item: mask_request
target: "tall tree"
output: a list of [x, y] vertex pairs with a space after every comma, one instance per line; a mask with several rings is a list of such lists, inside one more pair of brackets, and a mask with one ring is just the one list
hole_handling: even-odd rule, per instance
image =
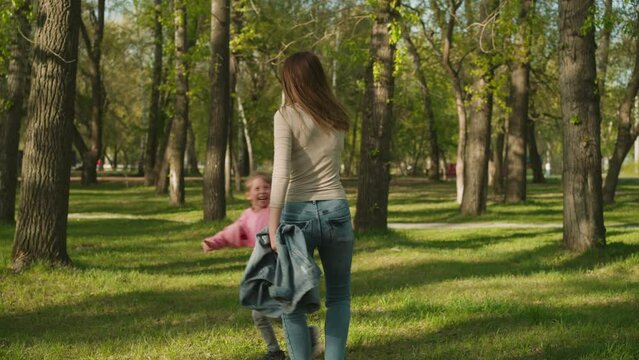
[[544, 183], [545, 181], [544, 175], [542, 167], [542, 161], [537, 146], [535, 126], [535, 121], [529, 118], [528, 120], [527, 133], [527, 140], [528, 152], [532, 169], [533, 175], [532, 182], [537, 184], [540, 183]]
[[417, 48], [408, 31], [408, 30], [402, 32], [408, 46], [408, 49], [416, 68], [416, 73], [420, 86], [424, 111], [425, 120], [428, 126], [429, 153], [431, 161], [428, 170], [428, 175], [431, 180], [436, 181], [440, 181], [439, 158], [440, 149], [438, 144], [437, 133], [435, 126], [435, 118], [432, 103], [429, 85], [426, 76], [422, 67], [422, 60]]
[[598, 91], [596, 81], [594, 23], [590, 17], [595, 4], [593, 0], [559, 0], [560, 47], [559, 53], [560, 69], [560, 87], [563, 130], [563, 192], [564, 196], [563, 207], [563, 241], [567, 248], [576, 251], [582, 251], [594, 246], [601, 247], [605, 246], [605, 231], [603, 214], [601, 168], [600, 129], [601, 116]]
[[489, 160], [489, 164], [488, 187], [492, 189], [493, 193], [500, 196], [504, 194], [504, 147], [506, 128], [504, 119], [499, 118], [496, 131], [497, 133], [491, 147], [491, 159]]
[[211, 0], [211, 47], [212, 55], [210, 67], [211, 85], [211, 108], [207, 139], [206, 158], [203, 185], [204, 220], [208, 221], [220, 219], [226, 217], [226, 208], [224, 162], [228, 135], [227, 127], [229, 122], [231, 101], [230, 96], [230, 51], [229, 47], [230, 35], [230, 0]]
[[238, 115], [241, 121], [242, 127], [242, 131], [241, 136], [243, 140], [244, 148], [247, 160], [247, 166], [248, 170], [246, 175], [250, 174], [255, 170], [254, 159], [252, 144], [251, 138], [248, 129], [248, 124], [244, 110], [241, 96], [240, 91], [237, 91], [236, 96], [237, 103], [238, 109]]
[[534, 4], [532, 0], [520, 0], [520, 10], [517, 22], [519, 26], [516, 35], [514, 59], [511, 64], [510, 83], [510, 94], [511, 112], [508, 119], [507, 149], [506, 158], [506, 175], [505, 202], [520, 202], [526, 200], [526, 147], [528, 114], [530, 65], [529, 60], [529, 47], [531, 11]]
[[198, 167], [198, 163], [197, 154], [195, 146], [195, 140], [196, 138], [192, 126], [191, 122], [189, 122], [187, 130], [186, 156], [186, 170], [187, 174], [197, 176], [201, 175]]
[[367, 71], [366, 80], [366, 93], [367, 109], [362, 122], [357, 204], [355, 222], [355, 229], [365, 231], [372, 228], [380, 228], [385, 229], [387, 225], [388, 195], [390, 179], [389, 167], [390, 161], [390, 144], [393, 120], [393, 112], [394, 78], [393, 73], [396, 39], [391, 38], [391, 30], [398, 15], [399, 0], [379, 0], [376, 4], [374, 21], [372, 27], [369, 53], [370, 61]]
[[29, 64], [29, 44], [25, 37], [30, 35], [30, 23], [28, 17], [30, 10], [30, 0], [14, 3], [18, 6], [12, 11], [12, 22], [16, 30], [12, 35], [13, 38], [9, 48], [10, 56], [8, 67], [7, 86], [8, 109], [0, 109], [0, 222], [14, 223], [15, 219], [15, 209], [17, 182], [17, 173], [20, 124], [24, 115], [24, 99], [27, 94], [27, 79]]
[[158, 128], [160, 120], [160, 86], [162, 81], [163, 43], [163, 29], [161, 20], [162, 10], [162, 0], [154, 0], [154, 46], [153, 75], [151, 87], [151, 95], [145, 152], [144, 172], [145, 180], [145, 185], [151, 185], [155, 183], [157, 175], [155, 171], [156, 156], [158, 149]]
[[[635, 53], [634, 66], [631, 77], [626, 87], [622, 103], [619, 108], [618, 114], [619, 118], [618, 122], [617, 137], [613, 153], [610, 159], [608, 171], [605, 180], [603, 190], [603, 199], [604, 203], [613, 203], [620, 173], [621, 167], [625, 158], [639, 135], [639, 123], [633, 125], [632, 113], [639, 88], [639, 36], [635, 35]], [[639, 32], [639, 12], [635, 26], [635, 31]]]
[[67, 224], [70, 169], [71, 134], [74, 105], [78, 42], [78, 30], [80, 19], [80, 0], [52, 0], [39, 3], [34, 45], [34, 55], [31, 78], [32, 84], [28, 104], [28, 118], [25, 136], [25, 151], [22, 172], [22, 184], [18, 218], [12, 252], [13, 267], [18, 270], [35, 260], [40, 259], [51, 263], [66, 264], [70, 262], [66, 247], [66, 228]]
[[[447, 9], [442, 9], [437, 1], [430, 2], [435, 19], [439, 27], [438, 31], [428, 31], [423, 21], [421, 25], [432, 46], [438, 55], [440, 62], [451, 82], [455, 98], [455, 104], [458, 121], [458, 140], [456, 162], [456, 202], [461, 205], [464, 190], [465, 156], [466, 152], [465, 148], [466, 144], [467, 128], [467, 115], [465, 101], [467, 96], [462, 77], [462, 61], [455, 63], [453, 60], [453, 53], [455, 28], [459, 20], [458, 10], [464, 4], [463, 0], [449, 0]], [[439, 47], [434, 38], [434, 33], [441, 33], [441, 39]], [[469, 7], [471, 0], [465, 2]], [[463, 61], [464, 56], [460, 57]], [[471, 22], [472, 18], [467, 20]]]
[[169, 170], [168, 147], [173, 120], [173, 118], [168, 118], [166, 121], [164, 131], [164, 136], [160, 144], [158, 151], [158, 160], [155, 165], [154, 172], [156, 175], [155, 192], [157, 195], [166, 194], [168, 191], [168, 174]]
[[604, 12], [602, 21], [603, 25], [600, 39], [597, 45], [597, 63], [598, 67], [597, 71], [599, 92], [600, 97], [603, 97], [605, 91], [605, 87], [608, 67], [610, 48], [610, 42], [615, 21], [613, 17], [613, 0], [604, 0]]
[[464, 161], [464, 188], [460, 210], [462, 214], [471, 215], [478, 215], [484, 213], [486, 209], [488, 168], [490, 148], [493, 95], [489, 85], [493, 77], [493, 71], [490, 51], [491, 37], [490, 27], [494, 26], [495, 11], [499, 0], [481, 0], [480, 7], [481, 30], [477, 33], [477, 43], [475, 54], [474, 78], [471, 86], [472, 98], [470, 106], [470, 113], [467, 131]]
[[104, 85], [102, 79], [101, 61], [102, 55], [102, 43], [104, 32], [104, 24], [105, 0], [97, 0], [97, 14], [94, 9], [90, 9], [90, 18], [93, 29], [93, 40], [91, 40], [88, 30], [82, 20], [80, 20], [80, 29], [90, 61], [90, 70], [92, 94], [91, 99], [90, 145], [87, 153], [83, 154], [82, 184], [88, 185], [97, 183], [97, 160], [102, 158], [103, 123], [105, 103], [106, 99]]
[[167, 151], [167, 157], [169, 168], [169, 196], [171, 204], [180, 206], [185, 203], [184, 164], [184, 157], [186, 146], [186, 141], [188, 121], [188, 66], [186, 56], [188, 50], [186, 5], [184, 0], [174, 0], [175, 35], [175, 102], [174, 115], [169, 136]]

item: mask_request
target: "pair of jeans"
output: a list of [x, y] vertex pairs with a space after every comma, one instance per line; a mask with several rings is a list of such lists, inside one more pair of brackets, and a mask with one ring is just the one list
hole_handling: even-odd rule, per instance
[[[336, 360], [344, 359], [350, 319], [350, 296], [351, 268], [354, 240], [351, 218], [348, 202], [343, 199], [285, 203], [281, 217], [281, 223], [297, 225], [303, 231], [309, 256], [313, 256], [314, 250], [318, 249], [325, 278], [326, 292], [325, 349], [325, 359]], [[283, 315], [284, 330], [289, 354], [292, 360], [307, 360], [311, 358], [311, 348], [309, 332], [307, 325], [306, 314], [302, 310]]]

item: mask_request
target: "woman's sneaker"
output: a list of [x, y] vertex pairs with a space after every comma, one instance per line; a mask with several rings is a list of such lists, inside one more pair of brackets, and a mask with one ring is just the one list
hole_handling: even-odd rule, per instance
[[257, 360], [283, 360], [287, 359], [285, 353], [281, 350], [277, 350], [279, 351], [270, 351], [265, 354]]
[[316, 326], [310, 326], [309, 329], [311, 340], [312, 359], [317, 357], [322, 353], [323, 349], [322, 343], [321, 343], [320, 339], [320, 335], [319, 328]]

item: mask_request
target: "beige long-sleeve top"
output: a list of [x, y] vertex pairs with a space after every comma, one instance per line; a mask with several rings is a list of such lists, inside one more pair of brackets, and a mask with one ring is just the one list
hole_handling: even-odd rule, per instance
[[316, 200], [347, 199], [341, 183], [339, 173], [345, 133], [341, 131], [326, 131], [316, 124], [312, 117], [296, 106], [282, 106], [274, 116], [274, 159], [270, 203], [271, 207], [280, 208], [287, 202], [298, 202]]

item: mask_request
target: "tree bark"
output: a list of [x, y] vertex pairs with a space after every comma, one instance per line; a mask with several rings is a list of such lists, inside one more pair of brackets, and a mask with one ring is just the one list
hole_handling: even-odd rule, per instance
[[601, 38], [597, 45], [598, 56], [597, 61], [598, 68], [597, 72], [598, 80], [598, 86], [600, 98], [604, 96], [610, 49], [610, 41], [614, 25], [613, 12], [613, 0], [605, 0], [604, 6], [603, 23]]
[[[417, 77], [420, 84], [425, 118], [428, 128], [429, 154], [431, 161], [428, 169], [428, 176], [431, 181], [440, 181], [439, 160], [439, 148], [436, 129], [435, 126], [435, 118], [432, 106], [430, 91], [426, 77], [422, 69], [422, 59], [418, 52], [417, 48], [412, 40], [408, 31], [404, 31], [404, 38], [408, 45], [409, 52], [415, 64]], [[416, 163], [413, 169], [416, 170]]]
[[160, 122], [160, 86], [162, 81], [163, 51], [163, 30], [161, 20], [161, 12], [162, 0], [154, 0], [155, 9], [154, 10], [154, 51], [153, 74], [151, 89], [151, 96], [149, 114], [149, 121], [147, 131], [147, 140], [145, 152], [144, 174], [145, 178], [145, 185], [149, 186], [155, 183], [157, 174], [155, 171], [156, 157], [158, 149], [158, 126]]
[[605, 231], [603, 214], [601, 168], [600, 129], [601, 116], [596, 77], [594, 23], [588, 20], [595, 5], [593, 0], [560, 0], [559, 6], [560, 40], [560, 88], [563, 125], [563, 192], [564, 196], [563, 207], [563, 241], [567, 248], [576, 251], [583, 251], [594, 246], [599, 247], [605, 246]]
[[189, 121], [187, 129], [186, 158], [187, 172], [189, 175], [200, 176], [201, 174], [199, 170], [197, 154], [195, 144], [195, 137], [193, 129], [191, 123]]
[[238, 59], [234, 53], [230, 53], [229, 76], [229, 83], [231, 94], [229, 108], [229, 114], [227, 128], [227, 146], [225, 156], [225, 198], [233, 198], [233, 193], [232, 182], [234, 177], [236, 182], [239, 182], [239, 174], [235, 171], [236, 167], [235, 162], [237, 158], [233, 155], [235, 150], [235, 145], [233, 140], [235, 136], [234, 121], [235, 116], [234, 111], [234, 105], [233, 98], [236, 94], [237, 79]]
[[188, 121], [188, 65], [185, 57], [187, 52], [188, 42], [187, 44], [186, 6], [184, 0], [174, 0], [174, 7], [175, 29], [175, 79], [176, 83], [174, 116], [171, 126], [167, 149], [167, 156], [169, 167], [169, 197], [171, 205], [181, 206], [185, 203], [184, 182], [184, 159]]
[[21, 121], [25, 114], [24, 100], [28, 92], [27, 79], [29, 67], [29, 44], [24, 36], [29, 36], [31, 28], [28, 18], [31, 6], [30, 1], [24, 1], [12, 12], [12, 24], [18, 30], [13, 34], [13, 39], [8, 50], [10, 54], [7, 78], [7, 94], [8, 108], [0, 110], [0, 222], [15, 223], [15, 210], [18, 170], [19, 139]]
[[211, 45], [212, 55], [210, 68], [211, 86], [211, 112], [207, 139], [206, 162], [203, 181], [203, 217], [205, 221], [220, 220], [226, 216], [226, 201], [224, 183], [225, 179], [224, 168], [224, 163], [227, 139], [227, 128], [230, 115], [230, 52], [229, 48], [230, 32], [230, 0], [211, 0]]
[[254, 158], [252, 145], [252, 141], [248, 129], [248, 123], [244, 111], [242, 99], [238, 91], [237, 96], [238, 114], [242, 123], [242, 127], [243, 131], [242, 133], [244, 141], [246, 153], [248, 160], [248, 173], [245, 175], [248, 175], [255, 171]]
[[506, 160], [505, 201], [510, 203], [526, 201], [526, 138], [527, 132], [526, 128], [528, 116], [529, 98], [529, 74], [530, 70], [529, 59], [529, 46], [530, 18], [529, 13], [533, 5], [533, 0], [522, 0], [518, 22], [519, 27], [515, 44], [515, 60], [511, 63], [510, 86], [510, 92], [511, 112], [508, 119], [508, 127]]
[[[484, 30], [478, 36], [478, 42], [476, 52], [478, 63], [473, 71], [475, 74], [472, 86], [472, 99], [470, 107], [470, 120], [468, 124], [464, 160], [464, 188], [460, 210], [463, 215], [480, 215], [486, 211], [488, 166], [491, 134], [491, 124], [493, 95], [489, 85], [493, 75], [492, 65], [490, 65], [490, 54], [484, 53], [481, 45], [490, 44], [490, 31]], [[482, 22], [488, 22], [488, 18], [495, 9], [498, 3], [496, 0], [483, 0], [480, 6], [480, 16]], [[485, 26], [492, 26], [490, 23]]]
[[401, 1], [383, 0], [378, 3], [372, 28], [370, 48], [369, 52], [370, 60], [367, 71], [366, 82], [367, 110], [363, 119], [360, 152], [360, 161], [358, 183], [357, 209], [354, 225], [357, 230], [364, 231], [374, 228], [387, 229], [388, 194], [390, 179], [390, 143], [393, 121], [393, 112], [394, 80], [393, 71], [395, 52], [395, 46], [390, 37], [390, 27], [397, 14]]
[[537, 184], [544, 183], [545, 181], [543, 170], [543, 165], [539, 153], [537, 145], [536, 138], [535, 124], [533, 120], [528, 119], [527, 132], [527, 138], [528, 152], [532, 169], [533, 175], [532, 182]]
[[[466, 95], [460, 74], [461, 66], [455, 68], [451, 60], [451, 54], [453, 46], [455, 25], [458, 17], [457, 12], [462, 4], [470, 5], [470, 1], [452, 0], [449, 2], [450, 8], [446, 12], [442, 11], [436, 1], [431, 1], [431, 6], [442, 33], [440, 55], [440, 61], [450, 80], [452, 85], [455, 98], [455, 103], [458, 120], [458, 141], [456, 157], [456, 202], [461, 205], [464, 189], [464, 163], [466, 140], [467, 115], [465, 105], [465, 99]], [[431, 43], [434, 49], [437, 49], [433, 40], [431, 39]], [[433, 35], [425, 34], [430, 38]], [[447, 13], [447, 19], [443, 16]], [[469, 23], [473, 22], [470, 18]], [[471, 11], [468, 15], [472, 15]]]
[[[633, 126], [632, 112], [639, 87], [639, 36], [635, 41], [635, 62], [633, 71], [629, 82], [626, 87], [624, 97], [619, 109], [619, 116], [617, 136], [614, 150], [609, 162], [609, 168], [605, 180], [603, 190], [603, 201], [607, 204], [613, 203], [620, 173], [623, 162], [635, 141], [639, 132], [639, 124]], [[639, 25], [639, 18], [636, 24]]]
[[80, 23], [80, 28], [91, 64], [90, 71], [91, 78], [92, 98], [90, 129], [89, 151], [83, 155], [84, 164], [83, 168], [81, 181], [83, 185], [91, 185], [97, 183], [97, 160], [102, 158], [102, 139], [105, 98], [105, 93], [102, 80], [101, 65], [101, 47], [104, 31], [104, 22], [105, 0], [98, 0], [98, 9], [97, 14], [90, 15], [96, 20], [93, 22], [94, 36], [92, 42], [87, 30], [82, 21]]
[[38, 4], [37, 27], [35, 34], [34, 56], [31, 76], [32, 86], [28, 103], [28, 118], [25, 136], [25, 148], [22, 172], [22, 184], [19, 208], [19, 214], [12, 251], [12, 266], [16, 271], [36, 260], [42, 260], [54, 264], [67, 264], [71, 262], [67, 252], [66, 239], [70, 171], [71, 133], [74, 106], [78, 43], [78, 26], [80, 19], [80, 0], [52, 0]]
[[503, 123], [503, 120], [499, 120], [501, 129], [500, 129], [495, 138], [494, 144], [491, 148], [491, 159], [489, 162], [489, 174], [488, 187], [492, 189], [494, 195], [503, 195], [504, 189], [504, 179], [503, 175], [504, 171], [504, 146], [506, 130]]

